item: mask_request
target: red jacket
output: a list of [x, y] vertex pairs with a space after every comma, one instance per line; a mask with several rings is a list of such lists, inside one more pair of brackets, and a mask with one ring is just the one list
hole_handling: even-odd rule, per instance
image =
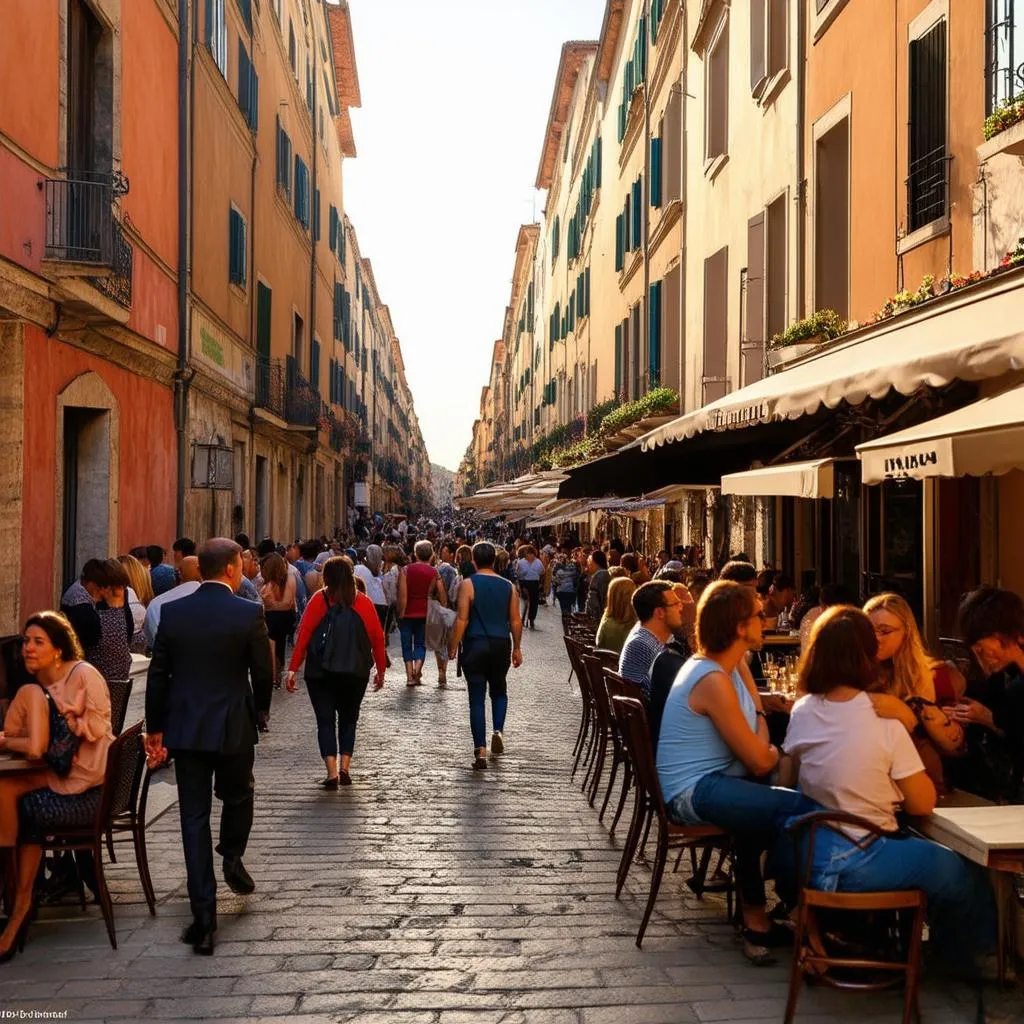
[[[293, 672], [297, 671], [304, 661], [309, 642], [320, 623], [327, 614], [329, 607], [324, 589], [319, 590], [307, 604], [301, 620], [289, 668]], [[364, 593], [357, 592], [353, 609], [360, 617], [369, 637], [377, 672], [383, 677], [386, 666], [385, 644], [384, 635], [376, 609]]]

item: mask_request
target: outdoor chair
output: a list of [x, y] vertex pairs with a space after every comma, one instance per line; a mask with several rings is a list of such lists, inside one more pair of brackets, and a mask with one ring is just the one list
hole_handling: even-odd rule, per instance
[[727, 838], [728, 833], [714, 825], [679, 825], [669, 820], [660, 787], [653, 757], [646, 713], [642, 703], [634, 698], [615, 696], [616, 716], [621, 725], [623, 737], [634, 772], [636, 795], [633, 817], [624, 847], [617, 880], [616, 899], [620, 897], [634, 852], [637, 848], [644, 821], [656, 816], [658, 821], [658, 844], [652, 868], [651, 888], [635, 944], [640, 947], [657, 898], [669, 850], [718, 843]]
[[609, 742], [615, 743], [612, 717], [605, 687], [603, 673], [610, 660], [605, 656], [613, 653], [595, 651], [583, 656], [584, 669], [588, 674], [593, 703], [594, 725], [592, 732], [592, 742], [594, 753], [583, 787], [587, 793], [590, 806], [594, 806], [606, 759]]
[[579, 730], [573, 751], [574, 761], [570, 779], [574, 778], [591, 738], [594, 717], [592, 693], [588, 674], [583, 665], [583, 656], [593, 650], [578, 641], [565, 637], [565, 644], [579, 684], [581, 700], [581, 717]]
[[607, 790], [598, 821], [602, 821], [614, 786], [617, 770], [621, 764], [623, 771], [622, 786], [619, 801], [609, 831], [614, 833], [625, 805], [629, 793], [632, 788], [634, 772], [623, 736], [623, 725], [618, 719], [618, 711], [613, 699], [616, 696], [633, 698], [642, 702], [642, 689], [636, 684], [626, 680], [612, 669], [604, 668], [603, 673], [605, 690], [611, 712], [614, 735], [613, 761]]
[[[890, 987], [899, 982], [901, 974], [905, 980], [903, 1024], [909, 1024], [914, 1014], [920, 1019], [918, 999], [922, 937], [927, 899], [921, 890], [865, 892], [828, 892], [814, 889], [809, 886], [816, 834], [820, 827], [836, 829], [843, 824], [868, 833], [859, 843], [869, 842], [884, 834], [877, 826], [855, 815], [833, 811], [823, 811], [803, 817], [789, 826], [789, 831], [802, 849], [806, 844], [806, 853], [801, 853], [803, 868], [798, 901], [794, 953], [784, 1022], [792, 1024], [803, 978], [813, 968], [824, 968], [827, 972], [817, 975], [817, 980], [839, 989], [874, 991]], [[897, 961], [834, 956], [816, 953], [803, 942], [818, 910], [871, 912], [913, 912], [905, 959]], [[828, 970], [832, 968], [891, 972], [893, 976], [872, 980], [838, 980]]]
[[[139, 722], [115, 739], [108, 752], [106, 772], [97, 809], [92, 819], [59, 830], [39, 832], [30, 839], [43, 847], [45, 852], [84, 851], [92, 853], [97, 886], [97, 893], [112, 948], [117, 949], [112, 900], [106, 883], [102, 860], [105, 835], [109, 846], [112, 832], [132, 832], [140, 876], [151, 914], [155, 914], [155, 902], [146, 857], [144, 837], [144, 819], [131, 812], [137, 797], [145, 761], [142, 739], [143, 722]], [[80, 898], [84, 908], [84, 893], [80, 883]]]
[[133, 684], [133, 679], [107, 680], [108, 689], [111, 707], [111, 724], [113, 735], [118, 737], [123, 729]]

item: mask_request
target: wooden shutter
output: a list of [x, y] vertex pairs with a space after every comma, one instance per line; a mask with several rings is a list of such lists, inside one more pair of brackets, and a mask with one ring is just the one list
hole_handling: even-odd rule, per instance
[[617, 397], [622, 401], [628, 401], [632, 397], [630, 369], [631, 365], [631, 343], [630, 330], [631, 324], [629, 315], [622, 322], [622, 357], [621, 390]]
[[256, 339], [257, 355], [260, 360], [269, 361], [271, 353], [271, 319], [272, 297], [271, 289], [257, 281], [257, 306]]
[[259, 105], [259, 80], [254, 65], [250, 63], [250, 78], [249, 105], [247, 113], [247, 118], [250, 129], [254, 133], [258, 133]]
[[751, 36], [750, 51], [750, 89], [755, 96], [759, 95], [765, 81], [767, 73], [765, 0], [750, 0], [750, 32]]
[[624, 226], [623, 215], [620, 213], [617, 217], [615, 226], [616, 230], [615, 249], [615, 270], [618, 272], [623, 270], [624, 264]]
[[682, 393], [680, 358], [681, 325], [680, 316], [682, 275], [678, 265], [664, 278], [661, 301], [662, 329], [661, 383]]
[[658, 281], [649, 288], [648, 311], [648, 380], [650, 389], [659, 386], [662, 382], [662, 282]]
[[763, 212], [748, 221], [747, 260], [747, 282], [745, 338], [742, 355], [744, 385], [760, 379], [765, 339], [765, 217]]
[[635, 250], [640, 248], [643, 229], [643, 201], [642, 178], [641, 174], [633, 184], [632, 189], [632, 221], [631, 232], [632, 248]]
[[650, 180], [650, 206], [657, 208], [662, 206], [662, 140], [659, 136], [651, 139], [651, 150], [650, 159], [651, 163]]
[[251, 66], [245, 46], [240, 38], [238, 44], [238, 106], [248, 116], [250, 106]]
[[663, 191], [666, 202], [671, 202], [681, 198], [680, 189], [681, 176], [682, 102], [681, 90], [674, 85], [669, 96], [664, 117], [662, 134], [664, 150], [663, 154], [664, 172]]
[[716, 400], [729, 392], [729, 383], [727, 379], [728, 357], [727, 351], [728, 325], [728, 248], [724, 247], [704, 261], [704, 330], [703, 405]]
[[591, 293], [590, 280], [591, 282], [590, 268], [587, 267], [584, 274], [584, 309], [585, 315], [589, 316], [591, 305]]
[[319, 189], [314, 189], [313, 214], [313, 241], [319, 241], [321, 236], [320, 218], [321, 194]]
[[311, 343], [310, 360], [310, 382], [315, 390], [319, 391], [319, 368], [320, 346], [317, 340], [313, 339]]
[[707, 158], [713, 158], [728, 152], [728, 115], [729, 93], [728, 83], [729, 65], [729, 25], [727, 21], [725, 27], [710, 56], [707, 140]]

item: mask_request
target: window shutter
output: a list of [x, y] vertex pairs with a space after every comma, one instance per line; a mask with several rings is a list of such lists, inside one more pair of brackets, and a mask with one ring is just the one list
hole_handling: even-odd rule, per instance
[[744, 384], [760, 379], [765, 335], [765, 216], [763, 212], [748, 221], [745, 343], [742, 355]]
[[659, 386], [662, 381], [662, 333], [661, 329], [662, 299], [662, 281], [651, 285], [649, 293], [648, 310], [648, 381], [650, 389]]
[[623, 217], [623, 254], [632, 250], [631, 239], [632, 209], [631, 211], [631, 193], [627, 190], [622, 217]]
[[247, 117], [250, 107], [251, 65], [245, 47], [240, 37], [238, 44], [238, 103], [239, 107]]
[[640, 248], [642, 232], [642, 218], [643, 214], [642, 205], [643, 200], [642, 183], [642, 174], [632, 186], [632, 248], [635, 250]]
[[624, 229], [623, 216], [621, 213], [617, 216], [616, 223], [615, 262], [615, 271], [622, 271], [624, 266]]
[[315, 390], [319, 391], [319, 366], [320, 346], [317, 340], [313, 339], [311, 343], [310, 360], [310, 382]]
[[672, 88], [666, 107], [662, 130], [663, 148], [662, 156], [663, 166], [663, 177], [662, 188], [663, 194], [669, 202], [680, 199], [681, 163], [682, 103], [681, 90]]
[[584, 276], [584, 288], [585, 296], [584, 307], [586, 315], [590, 315], [591, 299], [591, 295], [590, 280], [591, 282], [590, 268], [587, 266]]
[[621, 395], [622, 389], [622, 364], [623, 332], [622, 323], [615, 325], [614, 358], [614, 379], [615, 397], [617, 398]]
[[320, 216], [321, 194], [319, 189], [315, 189], [313, 200], [313, 241], [319, 241], [321, 236]]
[[662, 204], [662, 139], [657, 137], [651, 139], [651, 149], [650, 196], [651, 207], [660, 208]]
[[254, 65], [250, 64], [250, 85], [248, 115], [247, 119], [250, 128], [253, 133], [258, 133], [259, 111], [259, 80]]
[[258, 282], [257, 287], [257, 317], [256, 344], [258, 357], [262, 360], [269, 361], [271, 348], [271, 317], [272, 295], [271, 289]]
[[600, 189], [602, 184], [602, 140], [600, 136], [595, 140], [594, 189]]
[[766, 78], [766, 33], [765, 0], [750, 0], [750, 36], [751, 40], [750, 57], [750, 87], [752, 92], [755, 96], [759, 96]]
[[215, 0], [206, 0], [205, 23], [205, 41], [212, 54], [214, 51], [214, 6]]
[[728, 248], [724, 247], [704, 261], [704, 331], [703, 404], [717, 400], [728, 392], [727, 370], [728, 366]]

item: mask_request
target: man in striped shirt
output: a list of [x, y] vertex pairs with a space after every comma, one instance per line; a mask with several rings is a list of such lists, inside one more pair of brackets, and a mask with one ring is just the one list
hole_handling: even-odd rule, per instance
[[649, 698], [651, 670], [655, 660], [678, 629], [682, 628], [682, 603], [669, 582], [658, 580], [643, 584], [633, 593], [632, 604], [639, 620], [627, 637], [620, 656], [619, 673], [623, 678], [639, 685], [643, 689], [645, 701]]

